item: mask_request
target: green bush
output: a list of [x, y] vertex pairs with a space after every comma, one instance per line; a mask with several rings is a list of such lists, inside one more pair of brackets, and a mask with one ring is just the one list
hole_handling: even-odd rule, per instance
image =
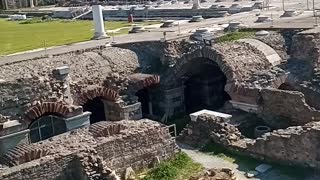
[[143, 180], [173, 180], [177, 175], [177, 171], [176, 167], [173, 166], [169, 163], [161, 163], [158, 167], [150, 171], [150, 174], [143, 178]]
[[202, 166], [198, 163], [194, 163], [190, 157], [186, 154], [182, 152], [181, 152], [177, 154], [176, 154], [175, 158], [169, 161], [161, 162], [158, 167], [155, 168], [149, 171], [145, 177], [141, 179], [144, 180], [172, 180], [183, 179], [187, 179], [191, 176], [197, 174], [202, 170]]
[[192, 163], [192, 162], [191, 158], [186, 154], [184, 153], [180, 153], [175, 157], [174, 161], [171, 162], [172, 165], [177, 168], [182, 168], [188, 164]]

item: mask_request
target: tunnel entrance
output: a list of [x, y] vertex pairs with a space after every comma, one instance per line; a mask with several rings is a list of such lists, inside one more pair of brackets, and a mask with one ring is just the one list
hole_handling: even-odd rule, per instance
[[277, 88], [281, 90], [286, 90], [293, 91], [296, 89], [292, 88], [294, 87], [287, 83], [283, 83]]
[[147, 88], [145, 88], [138, 90], [135, 94], [138, 98], [138, 100], [141, 104], [142, 113], [143, 117], [147, 117], [145, 116], [150, 115], [150, 99], [149, 92]]
[[185, 88], [184, 92], [186, 112], [190, 113], [204, 109], [215, 110], [222, 107], [226, 101], [231, 99], [229, 95], [223, 90], [226, 84], [227, 78], [216, 63], [208, 59], [206, 60], [196, 60], [190, 64], [188, 69], [185, 74], [185, 80], [184, 82]]
[[104, 104], [101, 98], [99, 97], [97, 97], [93, 99], [88, 101], [83, 105], [83, 109], [84, 111], [88, 111], [92, 113], [90, 116], [90, 124], [92, 124], [100, 121], [104, 121], [106, 119], [105, 114]]

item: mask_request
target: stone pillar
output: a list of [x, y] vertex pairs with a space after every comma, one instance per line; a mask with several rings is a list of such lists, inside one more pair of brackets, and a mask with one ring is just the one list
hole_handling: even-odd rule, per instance
[[10, 9], [8, 8], [8, 4], [7, 0], [2, 0], [3, 9], [6, 10]]
[[69, 66], [62, 66], [53, 70], [53, 72], [52, 72], [54, 76], [57, 80], [61, 81], [59, 85], [60, 85], [61, 91], [61, 95], [60, 99], [69, 104], [73, 104], [73, 101], [70, 90], [70, 78], [69, 74], [70, 70]]
[[34, 7], [34, 3], [33, 0], [29, 0], [29, 5], [32, 9]]
[[193, 5], [192, 9], [201, 9], [200, 3], [199, 0], [193, 0]]
[[102, 11], [102, 6], [100, 5], [93, 5], [92, 8], [93, 18], [95, 25], [95, 33], [92, 39], [103, 39], [108, 37], [105, 32], [104, 25], [104, 23]]

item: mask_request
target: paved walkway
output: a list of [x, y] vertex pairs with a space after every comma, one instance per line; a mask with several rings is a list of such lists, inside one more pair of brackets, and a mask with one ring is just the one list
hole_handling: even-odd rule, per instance
[[[192, 23], [181, 23], [179, 27], [161, 28], [162, 29], [151, 30], [148, 32], [132, 34], [116, 36], [117, 37], [101, 40], [95, 40], [72, 44], [63, 46], [53, 47], [46, 49], [28, 52], [24, 52], [24, 53], [0, 57], [0, 65], [31, 59], [42, 56], [46, 55], [50, 55], [66, 53], [72, 51], [87, 49], [93, 48], [105, 45], [106, 43], [110, 43], [114, 41], [118, 44], [124, 43], [144, 41], [156, 41], [163, 37], [163, 32], [167, 31], [166, 39], [170, 40], [175, 39], [181, 37], [185, 37], [189, 35], [191, 31], [197, 28], [204, 27], [210, 27], [214, 25], [221, 24], [225, 24], [231, 21], [239, 21], [247, 25], [252, 26], [257, 26], [257, 23], [253, 22], [258, 18], [255, 16], [257, 12], [252, 11], [240, 13], [225, 17], [208, 19], [202, 22]], [[274, 10], [274, 14], [279, 13], [283, 13], [276, 9], [268, 11], [262, 11], [261, 14], [268, 14]], [[300, 16], [292, 18], [286, 18], [284, 21], [297, 19], [305, 15]], [[285, 23], [281, 19], [280, 24]], [[296, 4], [291, 4], [291, 6], [296, 6]], [[308, 16], [310, 15], [310, 12], [307, 12]], [[274, 17], [275, 19], [279, 19], [279, 17]]]
[[194, 23], [181, 24], [179, 33], [179, 27], [162, 28], [160, 29], [152, 30], [149, 32], [130, 34], [117, 36], [102, 40], [94, 40], [68, 45], [49, 48], [45, 50], [40, 50], [32, 52], [24, 52], [24, 53], [0, 57], [0, 65], [31, 59], [42, 56], [46, 55], [50, 55], [66, 53], [72, 51], [87, 49], [93, 48], [105, 45], [106, 43], [110, 43], [114, 41], [116, 42], [115, 44], [146, 41], [156, 41], [163, 37], [163, 32], [165, 31], [167, 32], [166, 39], [169, 40], [187, 36], [190, 35], [190, 31], [200, 27], [206, 27], [210, 26], [214, 24], [223, 23], [227, 23], [232, 20], [243, 19], [247, 19], [252, 16], [255, 12], [244, 12], [246, 13], [241, 13], [234, 15], [222, 18], [216, 18], [208, 19], [202, 22]]

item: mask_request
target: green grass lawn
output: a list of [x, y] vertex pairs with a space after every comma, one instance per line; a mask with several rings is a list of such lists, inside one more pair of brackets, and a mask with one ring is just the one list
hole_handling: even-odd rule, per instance
[[[36, 23], [24, 24], [20, 21], [8, 21], [4, 19], [0, 19], [0, 55], [4, 55], [29, 50], [40, 48], [44, 48], [44, 43], [46, 47], [69, 44], [77, 42], [85, 41], [89, 40], [93, 35], [94, 30], [94, 26], [93, 21], [86, 21], [82, 20], [74, 21], [62, 21], [58, 20]], [[123, 27], [130, 27], [131, 25], [124, 21], [107, 21], [105, 24], [107, 30], [112, 30]], [[128, 29], [122, 29], [119, 33], [115, 33], [115, 35], [123, 34], [128, 33]], [[159, 22], [149, 22], [147, 23], [141, 23], [144, 25], [153, 24]]]

